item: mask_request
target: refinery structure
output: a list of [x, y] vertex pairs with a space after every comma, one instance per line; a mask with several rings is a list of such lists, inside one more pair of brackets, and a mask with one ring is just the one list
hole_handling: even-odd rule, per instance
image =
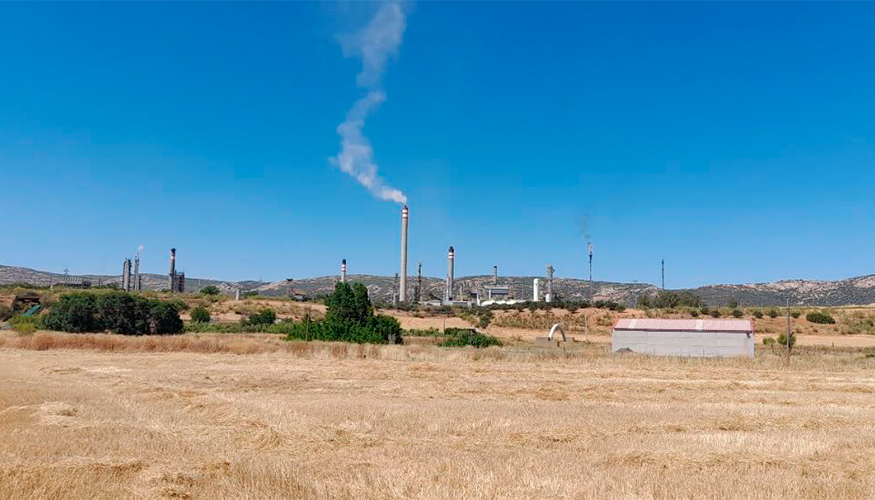
[[[548, 263], [544, 268], [544, 274], [521, 283], [518, 278], [501, 278], [498, 265], [492, 267], [491, 276], [487, 275], [468, 277], [458, 280], [455, 274], [457, 251], [453, 245], [448, 245], [446, 256], [446, 273], [440, 293], [435, 293], [435, 278], [423, 278], [421, 260], [417, 261], [415, 281], [411, 281], [408, 271], [408, 249], [410, 210], [405, 204], [401, 210], [399, 269], [392, 284], [391, 296], [393, 304], [417, 304], [429, 306], [449, 306], [462, 307], [516, 304], [526, 302], [552, 302], [557, 299], [554, 290], [554, 267]], [[275, 284], [249, 281], [249, 285], [208, 280], [191, 280], [195, 286], [187, 286], [186, 274], [177, 267], [177, 248], [169, 248], [169, 268], [162, 286], [155, 283], [155, 275], [148, 275], [146, 282], [140, 271], [140, 248], [133, 259], [125, 258], [122, 263], [122, 273], [116, 282], [123, 291], [137, 292], [149, 289], [165, 290], [173, 293], [198, 292], [203, 282], [219, 285], [223, 291], [239, 297], [241, 290], [263, 289], [267, 292], [301, 298], [306, 296], [305, 288], [296, 286], [321, 279], [288, 279], [280, 281], [281, 285], [270, 287]], [[339, 275], [335, 280], [345, 284], [352, 281], [346, 257], [340, 261]], [[592, 298], [592, 244], [587, 249], [589, 264], [589, 297]], [[358, 279], [375, 277], [366, 275], [358, 275]]]

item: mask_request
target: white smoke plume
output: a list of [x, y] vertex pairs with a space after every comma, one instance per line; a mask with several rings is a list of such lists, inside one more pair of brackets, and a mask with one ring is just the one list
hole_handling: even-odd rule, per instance
[[137, 246], [137, 255], [141, 254], [145, 248], [145, 246], [141, 244]]
[[341, 151], [337, 156], [330, 159], [331, 163], [354, 178], [378, 199], [406, 204], [407, 198], [400, 190], [386, 184], [385, 180], [378, 175], [378, 167], [373, 158], [373, 149], [369, 141], [362, 131], [366, 119], [386, 98], [380, 87], [381, 79], [388, 58], [396, 53], [401, 43], [406, 24], [405, 16], [400, 2], [388, 2], [382, 4], [377, 12], [366, 27], [356, 34], [339, 37], [345, 57], [358, 57], [362, 59], [363, 68], [357, 77], [357, 85], [368, 89], [367, 94], [356, 102], [348, 113], [345, 121], [337, 127], [337, 131], [341, 138]]

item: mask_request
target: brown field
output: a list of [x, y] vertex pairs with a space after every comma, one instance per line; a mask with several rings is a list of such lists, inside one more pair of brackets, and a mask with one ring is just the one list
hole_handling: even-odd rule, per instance
[[703, 360], [610, 356], [603, 344], [577, 345], [566, 351], [525, 346], [484, 349], [443, 349], [428, 345], [382, 346], [282, 342], [269, 335], [188, 335], [163, 338], [39, 333], [25, 337], [3, 333], [0, 346], [0, 498], [498, 498], [665, 499], [782, 498], [875, 499], [875, 358], [853, 349], [800, 348], [789, 364], [766, 348], [753, 359]]

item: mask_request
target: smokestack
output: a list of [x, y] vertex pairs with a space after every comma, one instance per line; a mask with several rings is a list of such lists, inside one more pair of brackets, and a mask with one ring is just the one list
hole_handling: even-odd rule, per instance
[[138, 292], [141, 291], [140, 277], [139, 270], [140, 262], [139, 253], [135, 256], [134, 265], [134, 275], [133, 290]]
[[176, 272], [175, 268], [176, 260], [176, 249], [171, 247], [170, 254], [170, 258], [169, 281], [169, 286], [170, 292], [175, 292], [176, 276]]
[[401, 245], [400, 277], [399, 294], [399, 300], [402, 304], [407, 301], [407, 297], [406, 293], [407, 287], [407, 242], [408, 220], [409, 212], [408, 208], [405, 204], [402, 210]]
[[130, 291], [131, 277], [131, 260], [127, 258], [123, 261], [122, 285], [122, 289], [127, 292]]
[[346, 281], [347, 267], [347, 263], [346, 259], [342, 259], [341, 265], [340, 280], [341, 283], [345, 283]]
[[549, 303], [552, 302], [553, 296], [553, 278], [554, 268], [549, 264], [546, 269], [547, 271], [547, 292], [545, 297], [545, 301]]
[[534, 278], [533, 283], [533, 297], [532, 301], [534, 302], [538, 302], [540, 298], [540, 292], [539, 287], [540, 283], [538, 278]]
[[493, 285], [498, 285], [498, 271], [497, 266], [494, 266], [493, 275]]
[[453, 299], [453, 292], [454, 270], [454, 256], [455, 258], [454, 248], [450, 245], [448, 252], [448, 266], [446, 286], [445, 296], [445, 300], [448, 302]]

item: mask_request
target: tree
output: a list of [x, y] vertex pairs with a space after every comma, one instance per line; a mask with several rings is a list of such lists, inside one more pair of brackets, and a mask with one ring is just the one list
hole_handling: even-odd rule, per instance
[[181, 333], [183, 325], [177, 307], [169, 303], [121, 292], [110, 292], [97, 295], [84, 292], [62, 295], [59, 302], [52, 306], [45, 318], [43, 325], [46, 329], [78, 333], [108, 330], [119, 334], [136, 335], [149, 333], [158, 334]]
[[73, 332], [77, 333], [98, 331], [98, 326], [96, 300], [94, 295], [89, 293], [72, 293], [61, 296], [59, 302], [53, 306], [45, 318], [44, 325], [49, 330]]
[[198, 306], [192, 310], [191, 315], [191, 321], [199, 323], [209, 323], [211, 320], [211, 316], [209, 312], [206, 308], [202, 306]]
[[154, 300], [149, 311], [150, 318], [149, 322], [150, 328], [150, 333], [157, 335], [174, 334], [182, 332], [184, 327], [183, 323], [176, 308], [168, 303]]
[[200, 290], [200, 293], [206, 295], [218, 295], [220, 292], [219, 288], [213, 285], [208, 285]]

